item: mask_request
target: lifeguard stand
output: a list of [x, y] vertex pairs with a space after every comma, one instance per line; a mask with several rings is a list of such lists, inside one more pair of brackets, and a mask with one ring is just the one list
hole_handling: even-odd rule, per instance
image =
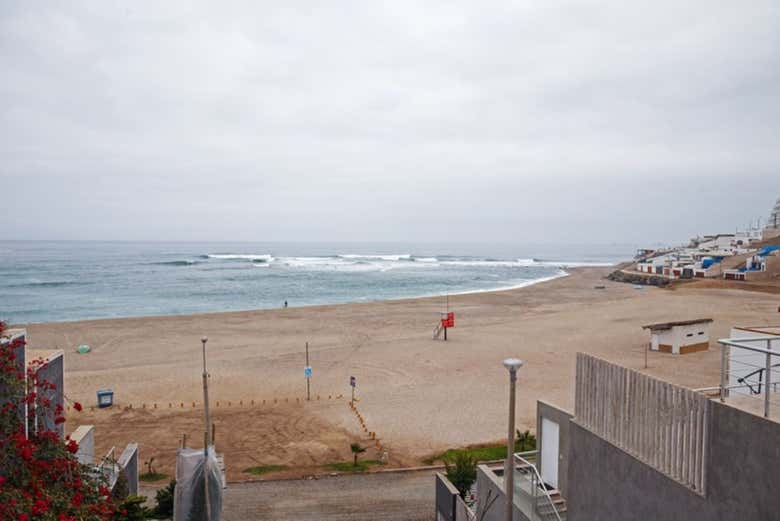
[[434, 329], [433, 334], [433, 339], [438, 339], [443, 331], [444, 340], [447, 341], [447, 329], [455, 327], [455, 323], [454, 312], [449, 311], [449, 304], [448, 295], [445, 297], [446, 301], [445, 307], [446, 311], [440, 313], [440, 320]]

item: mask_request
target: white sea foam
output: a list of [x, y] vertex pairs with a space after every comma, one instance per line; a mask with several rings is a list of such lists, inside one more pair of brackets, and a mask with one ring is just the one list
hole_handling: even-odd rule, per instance
[[389, 262], [374, 262], [362, 259], [347, 259], [340, 257], [282, 257], [275, 259], [275, 262], [290, 268], [317, 271], [327, 271], [331, 270], [361, 272], [382, 270]]
[[[549, 276], [523, 280], [498, 287], [471, 290], [467, 290], [451, 292], [446, 294], [451, 296], [454, 295], [460, 295], [507, 291], [526, 287], [545, 282], [551, 281], [560, 278], [569, 276], [570, 274], [560, 268], [555, 274]], [[430, 297], [441, 296], [445, 293], [434, 293], [423, 294], [410, 297], [400, 297], [388, 300], [400, 300], [410, 298], [425, 298]]]
[[377, 255], [373, 254], [369, 255], [357, 254], [342, 254], [337, 256], [346, 259], [362, 259], [377, 260], [392, 261], [411, 260], [411, 254], [385, 255]]
[[339, 260], [333, 257], [281, 257], [276, 260], [280, 263], [290, 267], [301, 267], [324, 266], [331, 266], [339, 263]]
[[447, 260], [440, 263], [443, 265], [473, 267], [511, 267], [530, 266], [527, 264], [520, 264], [515, 261], [485, 260]]
[[438, 262], [438, 258], [434, 257], [414, 257], [414, 261], [416, 262], [423, 263], [434, 263]]
[[270, 262], [275, 258], [271, 255], [267, 254], [208, 254], [207, 257], [212, 259], [229, 260], [246, 260], [259, 261]]

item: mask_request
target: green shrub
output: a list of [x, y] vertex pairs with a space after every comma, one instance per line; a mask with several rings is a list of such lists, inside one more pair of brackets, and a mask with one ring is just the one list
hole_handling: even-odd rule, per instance
[[476, 480], [476, 472], [477, 460], [470, 454], [464, 451], [456, 453], [451, 461], [445, 460], [446, 475], [449, 481], [457, 488], [460, 494], [464, 499], [468, 491]]
[[175, 480], [171, 480], [169, 484], [165, 487], [160, 489], [156, 492], [156, 505], [151, 513], [152, 517], [160, 519], [161, 518], [171, 518], [173, 515], [174, 494], [176, 482]]

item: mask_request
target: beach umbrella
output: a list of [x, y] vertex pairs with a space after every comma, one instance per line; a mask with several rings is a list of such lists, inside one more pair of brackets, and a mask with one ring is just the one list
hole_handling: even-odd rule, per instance
[[85, 354], [90, 352], [91, 351], [91, 347], [87, 345], [81, 345], [77, 347], [76, 352], [80, 354]]

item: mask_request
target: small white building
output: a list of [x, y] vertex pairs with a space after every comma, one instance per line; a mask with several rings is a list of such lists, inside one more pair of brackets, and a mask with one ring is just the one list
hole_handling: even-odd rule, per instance
[[709, 326], [714, 320], [708, 318], [683, 321], [669, 322], [646, 325], [642, 327], [651, 331], [651, 341], [650, 346], [651, 350], [675, 354], [685, 354], [707, 350], [709, 346]]

